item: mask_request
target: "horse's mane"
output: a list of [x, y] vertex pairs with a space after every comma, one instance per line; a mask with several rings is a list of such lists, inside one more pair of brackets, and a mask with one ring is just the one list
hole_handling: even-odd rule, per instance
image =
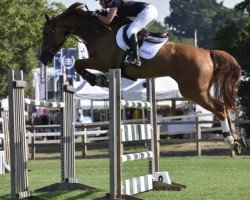
[[66, 10], [71, 10], [76, 8], [79, 7], [83, 6], [85, 4], [77, 2], [73, 4]]
[[[75, 14], [82, 16], [84, 15], [84, 13], [91, 13], [94, 11], [85, 11], [83, 12], [83, 8], [85, 5], [85, 4], [77, 2], [75, 3], [70, 6], [63, 12], [59, 15], [58, 14], [58, 18], [61, 18], [66, 17], [70, 15]], [[115, 25], [119, 25], [124, 24], [131, 23], [131, 20], [129, 18], [125, 18], [115, 17], [111, 25], [109, 26]], [[105, 12], [104, 10], [101, 14], [105, 15], [106, 10]]]
[[69, 7], [63, 12], [59, 15], [57, 16], [61, 18], [64, 17], [65, 17], [69, 15], [74, 14], [82, 15], [84, 14], [83, 9], [82, 9], [85, 4], [77, 2], [73, 4]]
[[[64, 17], [68, 15], [74, 14], [83, 15], [83, 9], [82, 9], [85, 4], [77, 2], [75, 3], [70, 6], [63, 12], [59, 15], [57, 16], [60, 17]], [[126, 24], [124, 23], [129, 23], [132, 21], [128, 18], [124, 18], [116, 17], [115, 18], [113, 22], [114, 24], [119, 23]], [[102, 11], [101, 15], [102, 13], [104, 16], [106, 11]], [[89, 12], [94, 12], [92, 11], [85, 11], [86, 13]]]

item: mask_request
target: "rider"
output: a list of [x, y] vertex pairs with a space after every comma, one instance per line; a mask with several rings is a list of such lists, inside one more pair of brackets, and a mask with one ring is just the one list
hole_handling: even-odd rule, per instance
[[144, 28], [154, 22], [157, 17], [158, 13], [156, 8], [152, 5], [144, 2], [129, 1], [125, 0], [99, 0], [101, 5], [104, 9], [109, 8], [109, 10], [107, 16], [104, 16], [97, 13], [95, 13], [95, 15], [102, 23], [107, 24], [107, 25], [111, 23], [115, 16], [122, 17], [135, 17], [135, 18], [128, 28], [126, 33], [129, 40], [129, 45], [132, 52], [133, 58], [133, 59], [129, 61], [129, 64], [137, 66], [141, 66], [141, 62], [139, 53], [139, 49], [137, 37], [137, 33]]

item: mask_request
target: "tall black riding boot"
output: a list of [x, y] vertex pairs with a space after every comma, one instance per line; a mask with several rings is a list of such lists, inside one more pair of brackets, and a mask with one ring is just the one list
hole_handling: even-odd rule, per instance
[[142, 63], [141, 62], [139, 53], [139, 49], [138, 42], [136, 34], [132, 34], [130, 38], [129, 39], [130, 48], [132, 52], [133, 57], [129, 62], [129, 64], [136, 66], [141, 66]]

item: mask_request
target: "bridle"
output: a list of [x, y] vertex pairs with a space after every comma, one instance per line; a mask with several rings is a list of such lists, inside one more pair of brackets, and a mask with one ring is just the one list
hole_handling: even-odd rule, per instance
[[[87, 30], [83, 33], [82, 37], [80, 40], [76, 35], [75, 37], [75, 32], [73, 29], [69, 28], [68, 29], [70, 30], [66, 32], [64, 32], [64, 41], [71, 37], [77, 41], [81, 43], [87, 44], [86, 39], [88, 36], [93, 34], [93, 32], [96, 33], [98, 33], [98, 29], [97, 25], [100, 25], [106, 29], [110, 31], [112, 29], [106, 25], [102, 23], [92, 15], [93, 12], [88, 9], [87, 5], [83, 4], [83, 5], [77, 9], [83, 9], [86, 13], [87, 19], [91, 25], [92, 26], [88, 26]], [[51, 36], [53, 33], [61, 31], [60, 28], [62, 28], [69, 27], [67, 25], [63, 26], [56, 26], [54, 22], [50, 20], [44, 27], [44, 37], [48, 39], [46, 40], [50, 40], [47, 38], [51, 38]], [[46, 52], [43, 52], [45, 58], [54, 57], [55, 54], [56, 56], [57, 50], [58, 52], [57, 47], [51, 47], [51, 48], [46, 50]]]
[[[47, 38], [50, 38], [53, 33], [58, 32], [61, 30], [59, 29], [67, 26], [56, 26], [55, 24], [51, 23], [52, 24], [45, 25], [44, 29], [45, 31], [44, 36]], [[69, 29], [71, 30], [67, 32], [64, 32], [64, 41], [68, 39], [70, 37], [74, 38], [75, 40], [79, 42], [84, 43], [86, 44], [87, 43], [83, 40], [78, 39], [74, 34], [74, 30], [73, 29]], [[57, 47], [51, 47], [51, 48], [46, 50], [47, 52], [45, 56], [46, 57], [50, 57], [56, 55], [57, 51]], [[46, 39], [48, 40], [50, 39]], [[42, 45], [43, 47], [43, 44]]]

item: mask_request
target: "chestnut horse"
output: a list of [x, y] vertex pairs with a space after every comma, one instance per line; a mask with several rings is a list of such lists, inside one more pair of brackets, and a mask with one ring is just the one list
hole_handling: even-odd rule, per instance
[[[235, 108], [236, 95], [240, 80], [241, 74], [241, 67], [233, 57], [224, 51], [214, 50], [206, 50], [201, 48], [197, 48], [190, 45], [170, 42], [166, 42], [159, 50], [155, 57], [151, 59], [142, 59], [143, 63], [141, 67], [128, 66], [123, 70], [123, 74], [132, 79], [168, 76], [172, 77], [178, 84], [181, 94], [186, 98], [200, 105], [214, 114], [221, 122], [224, 137], [232, 149], [238, 150], [242, 147], [246, 147], [244, 140], [237, 136], [232, 126], [229, 111]], [[46, 21], [43, 31], [43, 40], [40, 59], [45, 66], [50, 62], [69, 36], [74, 35], [78, 36], [85, 42], [89, 52], [90, 58], [75, 61], [75, 70], [92, 85], [98, 84], [100, 79], [85, 69], [95, 69], [106, 73], [111, 68], [116, 68], [120, 66], [123, 60], [124, 51], [117, 46], [116, 39], [116, 33], [121, 26], [129, 22], [127, 19], [116, 19], [107, 27], [90, 14], [94, 13], [88, 10], [86, 5], [79, 3], [75, 3], [58, 16], [51, 18], [45, 13]], [[212, 85], [215, 93], [211, 96], [210, 92]], [[100, 78], [105, 84], [105, 76]]]

